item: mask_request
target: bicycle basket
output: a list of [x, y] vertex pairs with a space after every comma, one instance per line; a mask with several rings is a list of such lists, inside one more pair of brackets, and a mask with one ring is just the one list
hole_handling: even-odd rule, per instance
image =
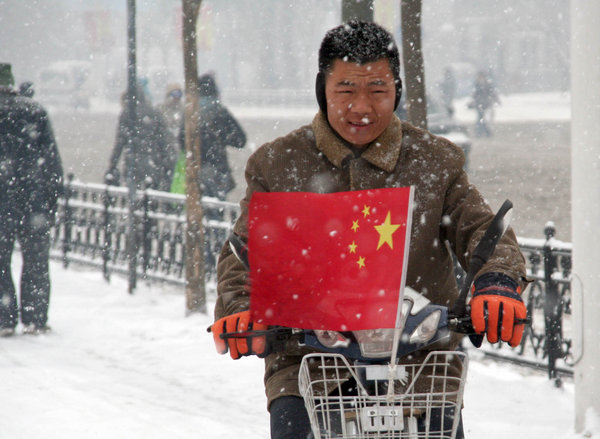
[[[418, 364], [401, 364], [396, 367], [394, 380], [390, 380], [391, 373], [389, 365], [372, 365], [350, 364], [346, 358], [339, 354], [310, 354], [303, 357], [299, 375], [299, 386], [306, 405], [315, 439], [365, 439], [369, 438], [390, 439], [416, 439], [421, 438], [454, 439], [457, 429], [468, 365], [467, 355], [461, 352], [435, 351], [428, 354], [423, 362]], [[394, 392], [387, 392], [391, 381]]]

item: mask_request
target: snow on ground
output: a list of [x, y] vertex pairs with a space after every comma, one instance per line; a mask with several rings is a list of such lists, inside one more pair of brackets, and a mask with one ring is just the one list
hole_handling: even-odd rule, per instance
[[[571, 116], [570, 99], [570, 93], [548, 92], [546, 93], [526, 93], [507, 95], [500, 95], [500, 104], [494, 107], [493, 121], [501, 123], [543, 121], [569, 121]], [[476, 113], [474, 109], [468, 109], [468, 103], [471, 99], [471, 97], [459, 99], [454, 102], [455, 115], [456, 119], [464, 123], [470, 124], [474, 123], [476, 117]]]
[[[134, 295], [127, 294], [127, 280], [116, 276], [107, 284], [99, 272], [73, 267], [65, 269], [54, 261], [51, 266], [52, 294], [50, 317], [52, 333], [36, 336], [18, 334], [10, 338], [0, 339], [0, 436], [4, 439], [125, 438], [129, 439], [190, 438], [216, 439], [242, 437], [248, 439], [269, 438], [269, 422], [262, 385], [263, 360], [247, 357], [237, 361], [216, 354], [211, 337], [205, 330], [212, 322], [210, 315], [195, 314], [185, 318], [183, 290], [179, 287], [140, 283]], [[574, 434], [573, 384], [567, 380], [560, 390], [541, 373], [482, 359], [475, 352], [472, 357], [465, 399], [464, 420], [468, 438], [504, 439], [508, 437], [535, 439], [563, 439], [580, 438]], [[597, 421], [593, 431], [600, 432]]]
[[[211, 320], [205, 314], [184, 318], [184, 295], [179, 288], [141, 285], [134, 295], [128, 295], [126, 280], [116, 277], [107, 285], [98, 272], [81, 271], [52, 264], [51, 334], [36, 336], [17, 335], [0, 341], [0, 385], [3, 402], [0, 412], [0, 435], [3, 439], [70, 438], [172, 438], [267, 437], [267, 417], [261, 385], [262, 363], [256, 359], [234, 362], [215, 354], [211, 338], [205, 331]], [[247, 435], [247, 425], [252, 426], [251, 435]]]

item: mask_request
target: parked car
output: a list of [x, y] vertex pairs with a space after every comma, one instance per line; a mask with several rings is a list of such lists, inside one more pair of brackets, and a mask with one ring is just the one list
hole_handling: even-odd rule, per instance
[[[432, 95], [427, 95], [427, 118], [428, 130], [434, 134], [445, 138], [463, 149], [466, 158], [465, 168], [468, 172], [469, 159], [472, 143], [467, 127], [463, 124], [459, 122], [452, 116], [450, 111], [437, 99]], [[403, 95], [401, 101], [396, 113], [400, 119], [406, 120], [406, 105]]]

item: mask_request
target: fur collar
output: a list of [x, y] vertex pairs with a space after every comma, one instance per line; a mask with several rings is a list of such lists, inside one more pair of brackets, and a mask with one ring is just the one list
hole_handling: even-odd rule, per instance
[[[366, 147], [360, 157], [364, 159], [387, 172], [392, 172], [396, 165], [400, 155], [402, 139], [402, 122], [395, 115], [390, 124], [378, 138]], [[354, 154], [344, 141], [334, 132], [323, 113], [319, 111], [312, 121], [312, 128], [315, 135], [317, 148], [337, 167], [342, 167], [342, 164], [346, 159], [354, 156]]]

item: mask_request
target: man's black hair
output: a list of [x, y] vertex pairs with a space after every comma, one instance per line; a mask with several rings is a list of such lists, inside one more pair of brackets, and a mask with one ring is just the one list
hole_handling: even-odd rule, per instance
[[399, 105], [402, 87], [400, 76], [400, 58], [397, 46], [392, 35], [376, 23], [352, 20], [328, 31], [322, 41], [319, 53], [319, 70], [316, 81], [316, 91], [318, 104], [323, 113], [327, 115], [327, 108], [325, 94], [325, 76], [337, 58], [347, 62], [354, 62], [361, 65], [377, 61], [381, 59], [388, 59], [396, 87], [396, 96], [395, 107]]

